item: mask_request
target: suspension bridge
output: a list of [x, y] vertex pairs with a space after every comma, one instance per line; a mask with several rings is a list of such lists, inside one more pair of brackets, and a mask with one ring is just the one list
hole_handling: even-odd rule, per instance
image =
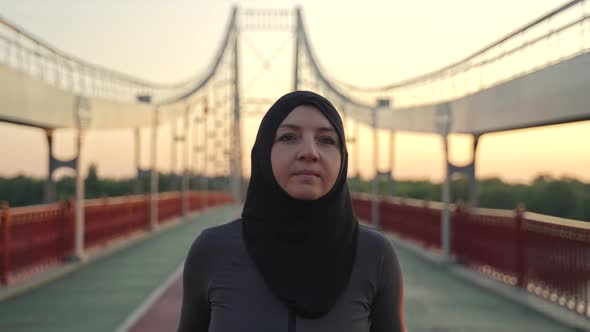
[[[357, 174], [362, 167], [359, 127], [371, 128], [374, 159], [379, 160], [380, 144], [387, 143], [391, 152], [387, 171], [377, 169], [372, 195], [356, 193], [352, 199], [359, 218], [386, 233], [396, 245], [404, 274], [407, 323], [410, 331], [483, 331], [500, 329], [514, 331], [555, 331], [590, 330], [590, 224], [580, 221], [541, 215], [518, 209], [511, 211], [479, 208], [475, 156], [480, 138], [488, 133], [590, 120], [590, 2], [579, 0], [571, 1], [456, 62], [435, 71], [400, 82], [377, 87], [362, 87], [336, 80], [319, 65], [320, 55], [314, 53], [301, 8], [277, 10], [233, 8], [214, 58], [206, 71], [174, 84], [156, 84], [99, 66], [62, 51], [2, 18], [0, 28], [0, 121], [43, 130], [48, 142], [48, 166], [43, 205], [23, 207], [2, 206], [0, 234], [0, 331], [75, 331], [83, 327], [90, 331], [150, 331], [173, 330], [178, 318], [181, 289], [180, 268], [191, 241], [203, 229], [237, 217], [246, 182], [244, 175], [244, 121], [269, 105], [269, 99], [247, 96], [242, 85], [240, 61], [243, 34], [249, 31], [271, 30], [288, 34], [292, 43], [292, 90], [314, 90], [332, 101], [341, 113], [348, 133], [351, 169]], [[396, 132], [436, 133], [442, 141], [445, 179], [442, 190], [443, 202], [428, 202], [378, 195], [378, 177], [394, 182], [394, 153]], [[117, 128], [135, 133], [134, 156], [137, 182], [134, 196], [85, 200], [80, 159], [84, 152], [85, 135], [96, 130]], [[159, 130], [164, 124], [172, 127], [172, 163], [181, 165], [180, 192], [158, 193]], [[53, 173], [63, 167], [76, 171], [76, 198], [57, 203]], [[456, 165], [448, 158], [452, 133], [472, 136], [472, 158], [466, 165]], [[76, 130], [76, 156], [69, 161], [54, 157], [54, 133], [67, 128]], [[469, 204], [455, 205], [451, 196], [450, 178], [459, 173], [470, 178]], [[150, 167], [140, 167], [142, 133], [149, 135]], [[225, 179], [222, 188], [213, 188], [208, 178], [217, 176]], [[390, 132], [389, 141], [380, 142], [379, 131]], [[140, 178], [150, 177], [150, 188], [141, 188]]]

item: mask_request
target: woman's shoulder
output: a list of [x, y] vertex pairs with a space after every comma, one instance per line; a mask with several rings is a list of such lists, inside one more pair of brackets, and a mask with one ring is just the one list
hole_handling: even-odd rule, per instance
[[213, 256], [220, 253], [225, 250], [237, 241], [241, 239], [241, 219], [237, 219], [221, 225], [211, 227], [204, 230], [197, 236], [193, 242], [189, 251], [189, 255], [200, 255]]
[[214, 241], [221, 240], [227, 237], [231, 237], [237, 235], [235, 234], [240, 234], [241, 230], [241, 219], [235, 219], [235, 220], [219, 225], [207, 228], [201, 232], [199, 236], [204, 238], [210, 241]]
[[401, 272], [398, 258], [392, 242], [386, 234], [370, 226], [360, 225], [359, 230], [359, 254], [362, 260], [364, 260], [371, 270], [376, 272], [375, 277], [379, 287], [393, 287], [392, 285], [397, 284], [401, 278]]
[[378, 230], [372, 227], [367, 225], [359, 224], [359, 245], [365, 247], [366, 247], [372, 251], [393, 250], [392, 242], [388, 237]]

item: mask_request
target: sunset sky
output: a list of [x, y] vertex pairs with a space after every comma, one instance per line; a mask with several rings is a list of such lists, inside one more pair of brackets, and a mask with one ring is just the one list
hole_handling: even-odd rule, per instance
[[[65, 52], [94, 63], [154, 82], [171, 83], [206, 70], [213, 58], [220, 42], [233, 4], [243, 8], [292, 8], [300, 4], [312, 44], [321, 66], [331, 77], [360, 86], [377, 86], [394, 82], [439, 68], [464, 57], [562, 4], [564, 0], [428, 1], [246, 1], [122, 0], [86, 1], [64, 0], [42, 1], [25, 0], [21, 1], [0, 0], [0, 15]], [[480, 142], [477, 158], [477, 177], [497, 176], [507, 181], [528, 182], [541, 173], [556, 176], [572, 176], [590, 183], [590, 121], [484, 135]], [[292, 72], [291, 55], [292, 37], [284, 34], [247, 33], [242, 46], [243, 89], [246, 96], [276, 98], [289, 90]], [[11, 176], [21, 173], [41, 177], [46, 175], [47, 161], [44, 133], [37, 129], [0, 123], [0, 176]], [[83, 159], [84, 169], [92, 162], [98, 165], [99, 177], [128, 177], [134, 173], [132, 130], [90, 131], [85, 142]], [[441, 180], [443, 172], [442, 147], [438, 136], [397, 133], [394, 173], [397, 178]], [[59, 130], [56, 137], [56, 155], [61, 158], [70, 158], [74, 152], [74, 131]], [[160, 132], [158, 168], [164, 171], [170, 170], [170, 129], [165, 125]], [[361, 132], [363, 168], [361, 172], [366, 178], [372, 174], [371, 132], [365, 127]], [[244, 168], [249, 169], [249, 153], [260, 117], [244, 120]], [[453, 137], [451, 143], [452, 161], [466, 163], [469, 157], [469, 138]], [[261, 61], [253, 55], [258, 49], [266, 58], [278, 46], [280, 52], [260, 79], [251, 76], [261, 67]], [[148, 134], [143, 130], [142, 166], [147, 167], [149, 159]], [[387, 168], [388, 137], [382, 136], [381, 169]]]

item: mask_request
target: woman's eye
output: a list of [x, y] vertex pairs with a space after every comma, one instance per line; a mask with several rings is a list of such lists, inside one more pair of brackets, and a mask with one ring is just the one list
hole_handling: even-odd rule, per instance
[[296, 135], [292, 134], [284, 134], [279, 136], [278, 141], [285, 142], [292, 142], [296, 140]]
[[336, 144], [336, 140], [333, 138], [329, 136], [324, 136], [326, 137], [320, 137], [319, 141], [323, 144], [328, 144], [332, 145]]

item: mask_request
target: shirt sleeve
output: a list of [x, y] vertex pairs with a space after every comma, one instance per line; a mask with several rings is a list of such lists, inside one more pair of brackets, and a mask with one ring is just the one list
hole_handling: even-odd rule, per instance
[[406, 332], [405, 326], [403, 307], [403, 284], [400, 266], [396, 255], [392, 245], [388, 239], [384, 238], [385, 243], [382, 254], [378, 276], [378, 289], [371, 310], [371, 332]]
[[180, 318], [178, 332], [200, 332], [208, 330], [210, 319], [210, 308], [208, 296], [208, 288], [211, 271], [211, 256], [206, 244], [206, 231], [204, 231], [194, 241], [190, 249], [184, 264], [182, 305]]

